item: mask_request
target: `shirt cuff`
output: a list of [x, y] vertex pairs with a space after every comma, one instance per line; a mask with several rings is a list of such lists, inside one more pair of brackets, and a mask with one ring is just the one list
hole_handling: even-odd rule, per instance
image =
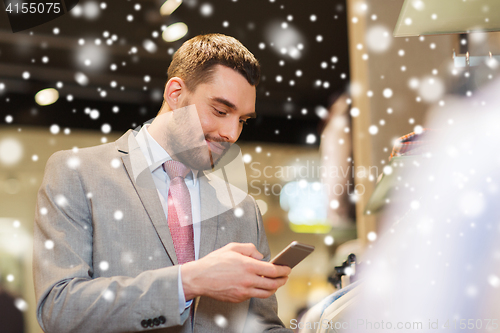
[[182, 283], [181, 272], [180, 266], [179, 265], [178, 276], [178, 288], [179, 308], [179, 313], [182, 314], [185, 310], [187, 308], [192, 304], [193, 300], [190, 300], [186, 302]]

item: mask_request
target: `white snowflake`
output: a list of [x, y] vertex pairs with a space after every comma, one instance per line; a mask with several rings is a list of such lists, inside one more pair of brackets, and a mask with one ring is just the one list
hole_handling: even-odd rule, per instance
[[492, 286], [496, 288], [498, 288], [500, 285], [500, 278], [497, 276], [492, 274], [488, 276], [488, 283]]
[[369, 28], [366, 34], [366, 40], [367, 48], [371, 51], [377, 53], [382, 53], [387, 51], [390, 47], [392, 43], [392, 35], [387, 27], [380, 25], [376, 25]]
[[83, 86], [85, 86], [89, 83], [89, 79], [88, 78], [84, 73], [78, 72], [76, 72], [74, 77], [75, 81], [79, 84]]
[[16, 307], [18, 309], [23, 312], [25, 312], [28, 308], [28, 303], [24, 300], [20, 298], [16, 298], [14, 302], [14, 304]]
[[410, 204], [411, 209], [416, 210], [420, 208], [420, 202], [416, 200], [413, 200]]
[[65, 196], [61, 194], [59, 194], [55, 196], [55, 198], [56, 204], [60, 207], [64, 207], [68, 205], [68, 202]]
[[213, 6], [211, 4], [207, 3], [206, 3], [200, 6], [200, 12], [203, 16], [208, 17], [212, 15], [213, 13]]
[[465, 290], [465, 294], [469, 297], [473, 298], [477, 296], [478, 292], [478, 288], [477, 287], [473, 285], [468, 285]]
[[102, 125], [101, 128], [102, 133], [107, 134], [111, 132], [111, 126], [108, 124], [106, 123]]
[[56, 133], [57, 135], [60, 131], [60, 127], [56, 124], [54, 124], [50, 126], [50, 132], [55, 135]]
[[334, 238], [330, 235], [329, 235], [324, 238], [324, 243], [325, 245], [330, 246], [334, 244]]
[[244, 213], [243, 209], [238, 207], [238, 208], [235, 209], [234, 214], [237, 218], [238, 216], [238, 218], [243, 216], [244, 214]]
[[386, 98], [391, 98], [393, 95], [393, 93], [392, 89], [388, 88], [385, 88], [383, 91], [383, 96]]
[[246, 164], [250, 163], [252, 160], [252, 156], [249, 154], [244, 154], [242, 158], [243, 162]]
[[72, 169], [75, 169], [79, 167], [80, 165], [80, 159], [78, 157], [74, 156], [69, 158], [68, 158], [67, 162], [67, 166]]
[[117, 220], [121, 220], [123, 217], [123, 212], [119, 210], [118, 210], [114, 212], [114, 218]]
[[103, 294], [103, 297], [105, 300], [110, 302], [114, 300], [115, 296], [114, 292], [110, 290], [105, 290]]
[[45, 241], [44, 245], [46, 249], [50, 249], [49, 250], [54, 248], [54, 242], [52, 240], [48, 240], [46, 241]]
[[308, 134], [306, 138], [306, 143], [309, 144], [313, 144], [315, 143], [317, 139], [316, 140], [316, 135], [312, 134]]
[[376, 240], [377, 238], [377, 233], [373, 231], [370, 231], [367, 235], [368, 240], [372, 242]]
[[106, 261], [101, 261], [99, 264], [99, 266], [100, 270], [105, 271], [107, 271], [109, 268], [109, 263]]
[[228, 322], [226, 318], [223, 316], [219, 314], [217, 315], [215, 315], [214, 320], [217, 325], [218, 326], [222, 328], [226, 328], [228, 326]]
[[89, 114], [90, 116], [90, 118], [94, 120], [99, 118], [100, 114], [100, 112], [96, 109], [92, 109], [94, 110], [91, 110]]

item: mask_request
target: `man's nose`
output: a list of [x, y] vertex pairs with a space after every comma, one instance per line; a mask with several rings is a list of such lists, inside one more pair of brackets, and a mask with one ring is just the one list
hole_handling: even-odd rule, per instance
[[219, 132], [219, 135], [224, 138], [229, 142], [231, 143], [235, 143], [238, 139], [240, 134], [241, 134], [241, 128], [240, 124], [239, 119], [235, 119], [237, 120], [233, 120], [225, 122]]

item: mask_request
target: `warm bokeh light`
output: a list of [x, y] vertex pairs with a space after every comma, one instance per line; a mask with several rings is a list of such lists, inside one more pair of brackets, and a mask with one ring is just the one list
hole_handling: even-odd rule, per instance
[[262, 215], [265, 215], [268, 210], [268, 205], [264, 200], [258, 199], [256, 202], [260, 210]]
[[24, 152], [23, 146], [19, 140], [12, 138], [5, 138], [0, 141], [0, 162], [2, 165], [9, 166], [17, 164], [21, 160], [23, 156], [23, 150]]
[[59, 92], [56, 89], [52, 88], [48, 88], [40, 91], [35, 95], [35, 99], [36, 103], [42, 106], [44, 106], [49, 105], [54, 103], [58, 100], [59, 96]]
[[182, 4], [182, 0], [166, 0], [164, 4], [161, 6], [160, 10], [160, 14], [166, 16], [170, 15]]
[[173, 24], [169, 26], [164, 30], [162, 34], [162, 38], [167, 42], [172, 42], [176, 41], [180, 39], [186, 35], [188, 31], [188, 27], [185, 23], [181, 22], [178, 22]]

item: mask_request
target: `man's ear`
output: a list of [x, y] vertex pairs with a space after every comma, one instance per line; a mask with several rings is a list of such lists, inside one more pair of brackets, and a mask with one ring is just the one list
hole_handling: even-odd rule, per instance
[[163, 96], [164, 100], [169, 106], [170, 110], [174, 110], [178, 108], [180, 104], [180, 100], [181, 96], [187, 92], [187, 88], [184, 82], [180, 77], [174, 77], [169, 80], [165, 86], [165, 88]]

